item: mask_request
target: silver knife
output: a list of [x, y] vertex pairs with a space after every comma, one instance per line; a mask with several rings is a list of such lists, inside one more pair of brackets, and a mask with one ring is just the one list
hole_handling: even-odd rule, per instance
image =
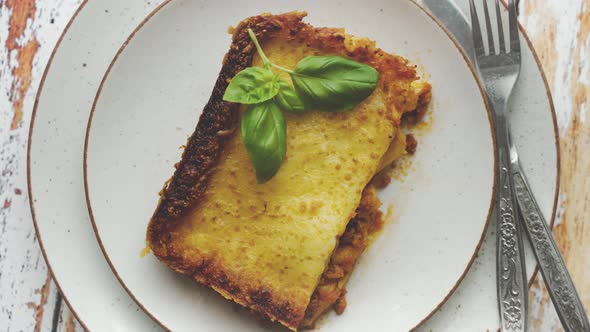
[[422, 2], [429, 11], [433, 15], [441, 22], [464, 50], [469, 58], [470, 62], [474, 64], [474, 60], [473, 38], [471, 30], [471, 26], [466, 17], [456, 4], [451, 0], [422, 0]]
[[[584, 310], [583, 306], [550, 230], [537, 204], [518, 159], [511, 158], [511, 167], [515, 193], [517, 198], [521, 219], [540, 267], [549, 293], [564, 328], [567, 332], [590, 331], [590, 324]], [[452, 0], [421, 0], [425, 6], [449, 31], [455, 38], [473, 63], [474, 56], [471, 31], [471, 27], [463, 13]]]

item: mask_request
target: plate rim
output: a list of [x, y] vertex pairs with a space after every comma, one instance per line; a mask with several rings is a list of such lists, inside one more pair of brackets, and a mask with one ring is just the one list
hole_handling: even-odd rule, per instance
[[[104, 86], [109, 77], [112, 69], [133, 38], [153, 16], [175, 0], [166, 0], [147, 15], [125, 40], [114, 56], [101, 80], [94, 98], [89, 116], [85, 135], [83, 159], [83, 178], [86, 204], [94, 233], [100, 248], [111, 270], [123, 288], [139, 307], [154, 321], [167, 331], [172, 330], [141, 303], [119, 274], [104, 245], [94, 217], [89, 190], [87, 165], [88, 157], [88, 148], [95, 111]], [[486, 111], [492, 140], [493, 156], [493, 177], [497, 178], [497, 168], [498, 162], [496, 154], [497, 147], [491, 108], [485, 95], [485, 91], [466, 53], [449, 31], [438, 19], [414, 0], [405, 0], [416, 7], [418, 11], [427, 15], [444, 33], [459, 52], [464, 62], [467, 66], [477, 86]], [[489, 226], [498, 184], [494, 181], [492, 185], [491, 195], [486, 218], [479, 239], [469, 260], [464, 269], [445, 296], [434, 306], [426, 316], [418, 321], [409, 331], [414, 331], [427, 321], [431, 317], [445, 304], [461, 283], [473, 264], [482, 245]]]
[[48, 74], [54, 58], [62, 42], [64, 37], [77, 17], [89, 0], [83, 0], [67, 23], [50, 54], [48, 61], [42, 75], [35, 97], [28, 133], [27, 141], [26, 164], [27, 188], [30, 210], [36, 237], [48, 270], [57, 288], [63, 299], [74, 316], [78, 321], [84, 330], [90, 331], [84, 321], [80, 319], [79, 315], [71, 305], [69, 300], [63, 291], [56, 277], [45, 250], [41, 234], [39, 228], [34, 207], [34, 202], [32, 193], [31, 174], [31, 158], [30, 156], [32, 147], [31, 140], [40, 97], [44, 86], [45, 80]]
[[[27, 182], [27, 189], [29, 197], [29, 206], [35, 231], [44, 260], [55, 284], [61, 295], [73, 314], [84, 329], [89, 330], [87, 326], [78, 313], [71, 305], [67, 295], [63, 290], [48, 258], [39, 229], [35, 211], [31, 178], [31, 165], [32, 135], [39, 102], [44, 86], [45, 80], [48, 75], [55, 56], [66, 34], [75, 20], [88, 2], [88, 0], [83, 0], [64, 28], [52, 50], [41, 78], [35, 97], [29, 128], [27, 146], [26, 166]], [[557, 210], [561, 182], [560, 178], [561, 172], [561, 157], [560, 140], [554, 103], [547, 78], [539, 57], [524, 27], [518, 21], [518, 27], [532, 54], [542, 79], [551, 113], [556, 150], [556, 170], [555, 189], [551, 217], [550, 228], [553, 229]], [[464, 278], [476, 255], [476, 251], [466, 269], [450, 292], [436, 308], [416, 326], [412, 330], [416, 329], [432, 316], [448, 299]], [[129, 37], [136, 33], [152, 16], [173, 0], [166, 0], [154, 8], [139, 24], [133, 31]], [[451, 40], [457, 45], [456, 40], [434, 16], [414, 0], [408, 0], [417, 6], [439, 25]], [[539, 269], [537, 264], [527, 286], [531, 287], [537, 276]], [[477, 248], [480, 247], [489, 223], [490, 216], [488, 215], [485, 228]], [[154, 319], [142, 306], [138, 304], [147, 315]], [[459, 50], [465, 58], [464, 52], [459, 46]], [[471, 64], [467, 62], [468, 68], [472, 68]], [[160, 321], [154, 320], [161, 326]], [[105, 257], [110, 266], [110, 261]], [[501, 1], [505, 7], [505, 2]], [[126, 291], [126, 287], [121, 283]], [[130, 295], [136, 302], [135, 298]]]

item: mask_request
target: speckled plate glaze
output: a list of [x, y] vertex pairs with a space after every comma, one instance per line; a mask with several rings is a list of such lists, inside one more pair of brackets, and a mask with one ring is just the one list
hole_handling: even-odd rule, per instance
[[[111, 1], [91, 2], [84, 5], [65, 34], [53, 57], [47, 70], [37, 99], [29, 149], [29, 190], [36, 228], [44, 253], [59, 287], [78, 318], [89, 330], [110, 330], [143, 331], [159, 328], [135, 304], [116, 281], [99, 249], [93, 234], [85, 204], [82, 171], [84, 128], [101, 79], [117, 51], [137, 25], [158, 4], [141, 1], [129, 1], [122, 3]], [[520, 112], [514, 112], [514, 123], [525, 134], [516, 139], [523, 152], [523, 161], [533, 180], [532, 184], [548, 217], [554, 206], [558, 155], [556, 148], [550, 98], [546, 91], [541, 73], [532, 53], [525, 53], [522, 81], [513, 104]], [[493, 241], [486, 241], [466, 278], [449, 300], [422, 328], [426, 330], [481, 330], [497, 328], [494, 282]], [[213, 315], [220, 320], [239, 320], [245, 322], [240, 328], [255, 327], [249, 317], [237, 314], [214, 294], [204, 291], [198, 293], [205, 298], [211, 298], [212, 304], [195, 306], [190, 313], [198, 316], [210, 306], [214, 307]], [[357, 269], [353, 282], [360, 285], [367, 280], [367, 273], [374, 265], [380, 254], [377, 242]], [[193, 118], [178, 126], [186, 133], [177, 135], [181, 142], [191, 131], [200, 108], [197, 85], [189, 89], [196, 97], [187, 111]], [[155, 16], [172, 15], [175, 9], [182, 16], [182, 10], [207, 3], [176, 0]], [[163, 36], [174, 33], [177, 26], [154, 22], [143, 27], [149, 30], [151, 24], [162, 27], [152, 37], [160, 35], [158, 40], [168, 46], [179, 46]], [[167, 272], [164, 267], [154, 263], [152, 267], [169, 278], [191, 292], [196, 288], [191, 282]], [[332, 18], [325, 23], [309, 18], [312, 23], [348, 27], [351, 32], [376, 38], [385, 47], [380, 39], [360, 28], [349, 27]], [[409, 296], [402, 297], [390, 302], [388, 317], [392, 317], [403, 307], [409, 305]], [[331, 324], [350, 319], [357, 308], [351, 306], [345, 316], [334, 319], [329, 318], [324, 326], [327, 331]], [[400, 217], [383, 236], [395, 237], [404, 227]], [[387, 50], [403, 54], [426, 67], [428, 63], [421, 54], [405, 54], [394, 48]], [[146, 265], [152, 264], [153, 258], [139, 259], [141, 245], [132, 252], [135, 259]], [[239, 8], [239, 18], [260, 12], [253, 8]], [[416, 312], [410, 313], [416, 325], [434, 309], [435, 305], [419, 318]], [[427, 275], [428, 281], [437, 280], [445, 273], [444, 269]], [[207, 329], [206, 321], [194, 321], [190, 328]], [[203, 22], [192, 19], [193, 25], [187, 28], [197, 30]], [[408, 329], [415, 325], [386, 325], [390, 328]], [[201, 46], [202, 39], [186, 44], [188, 48]], [[440, 298], [438, 304], [446, 298], [446, 294], [454, 288], [454, 283]], [[398, 270], [385, 280], [380, 283], [391, 283]], [[210, 84], [211, 79], [207, 77], [194, 83]], [[388, 8], [405, 5], [396, 3], [382, 8], [386, 14]], [[424, 137], [423, 146], [427, 146], [430, 134]], [[101, 19], [101, 27], [95, 26], [96, 19]], [[354, 291], [353, 296], [363, 296], [362, 292]], [[171, 163], [175, 162], [179, 154], [174, 154]], [[182, 74], [179, 69], [168, 74]], [[128, 233], [130, 243], [135, 233]], [[453, 249], [451, 243], [442, 250]], [[138, 38], [148, 30], [141, 29]], [[405, 275], [407, 281], [415, 275]]]
[[[432, 119], [427, 133], [419, 139], [419, 148], [407, 177], [379, 193], [385, 209], [394, 205], [392, 219], [372, 246], [364, 253], [348, 283], [347, 310], [338, 318], [332, 313], [320, 324], [325, 331], [391, 330], [402, 331], [415, 327], [439, 305], [454, 288], [469, 266], [483, 237], [492, 199], [494, 183], [494, 148], [490, 121], [483, 97], [474, 75], [457, 46], [427, 13], [410, 1], [373, 1], [360, 7], [357, 1], [303, 0], [285, 2], [262, 0], [251, 3], [218, 0], [201, 2], [174, 0], [159, 11], [127, 42], [107, 72], [96, 98], [88, 129], [85, 171], [90, 212], [100, 244], [117, 277], [141, 307], [164, 327], [174, 331], [188, 331], [197, 326], [203, 331], [258, 331], [261, 325], [246, 313], [236, 313], [227, 301], [165, 267], [152, 255], [142, 259], [138, 254], [145, 245], [146, 226], [159, 199], [158, 192], [174, 170], [174, 164], [180, 157], [179, 148], [193, 131], [201, 110], [208, 100], [230, 42], [227, 27], [246, 17], [266, 12], [277, 13], [306, 9], [310, 15], [304, 19], [315, 26], [343, 26], [352, 34], [372, 38], [384, 50], [416, 60], [433, 86]], [[398, 35], [388, 31], [402, 31], [409, 26], [414, 27]], [[448, 84], [452, 72], [454, 84]]]

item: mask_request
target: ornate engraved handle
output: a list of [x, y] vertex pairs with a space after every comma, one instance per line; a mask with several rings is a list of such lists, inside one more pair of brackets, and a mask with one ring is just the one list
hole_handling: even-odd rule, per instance
[[515, 192], [520, 210], [524, 220], [525, 228], [542, 273], [546, 285], [559, 317], [565, 330], [569, 332], [590, 331], [590, 326], [582, 304], [550, 230], [533, 196], [523, 173], [518, 170], [513, 170], [513, 180]]
[[511, 185], [509, 153], [507, 147], [499, 147], [498, 151], [499, 171], [498, 188], [496, 200], [497, 238], [497, 287], [502, 331], [526, 332], [526, 318], [528, 293], [522, 239], [520, 233], [516, 203]]

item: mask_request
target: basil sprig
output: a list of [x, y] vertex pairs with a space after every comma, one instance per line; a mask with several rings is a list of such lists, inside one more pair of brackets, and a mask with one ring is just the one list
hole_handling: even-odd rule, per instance
[[256, 176], [259, 183], [265, 182], [274, 176], [280, 167], [285, 157], [286, 151], [286, 128], [285, 119], [282, 113], [276, 104], [271, 99], [262, 103], [250, 105], [242, 117], [241, 126], [241, 132], [244, 143], [256, 171]]
[[273, 74], [273, 72], [267, 69], [258, 67], [249, 67], [239, 72], [231, 81], [224, 94], [224, 100], [226, 101], [244, 104], [257, 104], [268, 100], [274, 97], [279, 91], [279, 76]]
[[303, 99], [299, 95], [295, 90], [293, 86], [284, 80], [279, 80], [279, 90], [277, 94], [274, 99], [275, 101], [281, 109], [287, 112], [294, 113], [302, 113], [307, 111], [308, 107]]
[[[264, 53], [253, 31], [247, 30], [263, 62], [264, 67], [250, 67], [241, 71], [232, 79], [225, 92], [222, 100], [249, 105], [241, 120], [241, 129], [243, 141], [255, 169], [258, 183], [264, 183], [274, 176], [283, 162], [286, 154], [286, 124], [282, 111], [298, 114], [315, 109], [328, 112], [340, 112], [352, 109], [372, 94], [378, 84], [379, 72], [371, 66], [338, 56], [308, 56], [299, 61], [294, 70], [287, 69], [271, 62]], [[276, 69], [289, 73], [293, 86], [272, 71]]]
[[367, 65], [337, 56], [310, 56], [302, 59], [296, 66], [291, 76], [296, 91], [305, 99], [306, 103], [322, 111], [336, 112], [349, 110], [353, 108], [369, 96], [376, 87], [379, 75], [377, 70]]

